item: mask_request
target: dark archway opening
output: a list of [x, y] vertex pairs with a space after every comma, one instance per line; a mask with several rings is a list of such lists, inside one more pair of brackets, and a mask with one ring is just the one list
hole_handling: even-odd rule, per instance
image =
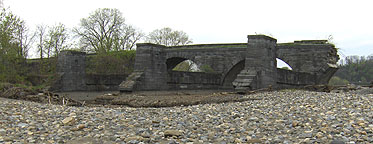
[[241, 61], [234, 65], [228, 72], [224, 78], [223, 83], [223, 88], [234, 88], [232, 82], [236, 79], [238, 74], [244, 69], [245, 65], [245, 60], [241, 60]]
[[175, 71], [192, 72], [199, 72], [200, 70], [197, 64], [194, 62], [190, 60], [185, 60], [181, 62], [175, 66], [172, 70]]
[[221, 79], [221, 74], [211, 73], [206, 72], [209, 67], [202, 65], [200, 69], [199, 64], [197, 64], [191, 60], [184, 58], [177, 57], [173, 57], [166, 60], [168, 76], [167, 81], [168, 86], [173, 89], [214, 89], [220, 87]]
[[217, 72], [213, 69], [212, 69], [210, 65], [205, 64], [199, 65], [195, 62], [189, 59], [182, 58], [178, 57], [175, 57], [167, 59], [166, 63], [167, 65], [167, 70], [170, 71], [174, 71], [191, 72], [198, 72], [211, 73], [215, 73]]
[[170, 71], [176, 71], [193, 72], [200, 72], [200, 69], [196, 63], [191, 60], [183, 58], [177, 57], [172, 57], [174, 58], [167, 59], [166, 63], [167, 65], [167, 70]]
[[173, 71], [171, 70], [173, 69], [180, 63], [188, 59], [178, 57], [174, 57], [172, 58], [167, 59], [166, 63], [167, 67], [168, 72], [169, 71]]

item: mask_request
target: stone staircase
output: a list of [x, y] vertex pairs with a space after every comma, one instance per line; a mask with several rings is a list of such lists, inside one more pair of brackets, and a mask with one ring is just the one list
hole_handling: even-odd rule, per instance
[[253, 88], [253, 84], [252, 83], [256, 78], [256, 71], [248, 69], [249, 70], [245, 69], [238, 74], [236, 79], [233, 81], [233, 85], [235, 88], [235, 90], [251, 90]]
[[135, 85], [138, 80], [143, 74], [143, 72], [139, 71], [138, 72], [134, 72], [126, 78], [126, 80], [122, 82], [119, 86], [119, 91], [122, 92], [132, 92]]

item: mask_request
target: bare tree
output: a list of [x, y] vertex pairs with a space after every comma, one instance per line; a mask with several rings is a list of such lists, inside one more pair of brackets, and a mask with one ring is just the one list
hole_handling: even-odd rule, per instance
[[36, 36], [39, 40], [37, 44], [37, 50], [41, 59], [43, 58], [44, 52], [44, 40], [47, 27], [44, 25], [39, 25], [38, 24], [37, 29], [35, 33]]
[[47, 39], [44, 40], [44, 42], [46, 53], [48, 58], [53, 55], [58, 56], [61, 50], [68, 49], [66, 48], [70, 45], [67, 43], [68, 34], [64, 24], [59, 24], [49, 28], [47, 35]]
[[22, 83], [23, 76], [25, 75], [26, 71], [24, 67], [29, 49], [32, 43], [33, 36], [29, 32], [26, 26], [24, 21], [17, 16], [6, 10], [8, 9], [3, 9], [0, 13], [0, 81], [10, 82], [11, 83]]
[[30, 32], [28, 28], [26, 26], [24, 22], [25, 21], [21, 21], [17, 28], [16, 38], [18, 42], [20, 48], [19, 55], [21, 55], [26, 58], [28, 57], [28, 53], [34, 41], [35, 35], [36, 34], [30, 33]]
[[83, 18], [80, 23], [80, 27], [73, 30], [80, 38], [80, 42], [85, 51], [96, 52], [103, 52], [114, 51], [122, 49], [132, 49], [135, 43], [140, 40], [143, 34], [132, 27], [126, 24], [121, 12], [117, 9], [103, 8], [105, 9], [98, 9], [94, 12], [87, 18]]
[[147, 40], [146, 41], [151, 43], [160, 44], [168, 46], [171, 46], [184, 45], [192, 43], [192, 41], [185, 32], [181, 31], [174, 31], [170, 28], [166, 27], [166, 28], [154, 30], [147, 36]]
[[2, 49], [7, 51], [8, 55], [11, 51], [18, 57], [26, 58], [29, 50], [33, 41], [34, 35], [31, 34], [24, 21], [17, 16], [10, 12], [9, 12], [5, 9], [4, 8], [0, 15], [0, 23], [1, 21], [0, 28], [1, 34], [3, 37], [1, 41], [2, 46], [3, 45], [7, 45], [8, 46], [3, 46]]
[[[146, 42], [164, 45], [167, 46], [173, 46], [184, 45], [192, 43], [192, 41], [185, 32], [181, 31], [175, 31], [168, 27], [165, 28], [153, 30], [147, 37]], [[197, 65], [193, 61], [189, 60], [185, 60], [177, 65], [173, 70], [180, 71], [198, 71], [199, 69]]]
[[122, 50], [128, 49], [130, 50], [135, 47], [136, 42], [140, 40], [143, 36], [144, 38], [144, 33], [141, 32], [137, 30], [131, 26], [126, 26], [124, 32], [126, 33], [122, 36], [121, 41], [121, 42], [120, 46]]

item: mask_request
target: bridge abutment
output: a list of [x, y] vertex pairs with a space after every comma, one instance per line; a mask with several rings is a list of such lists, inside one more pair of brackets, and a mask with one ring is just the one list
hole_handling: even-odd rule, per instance
[[236, 79], [233, 83], [236, 89], [241, 90], [252, 89], [256, 89], [263, 88], [271, 86], [275, 86], [277, 77], [277, 73], [276, 69], [277, 65], [276, 60], [276, 44], [277, 40], [273, 38], [263, 35], [248, 35], [248, 46], [246, 51], [245, 66], [243, 70], [239, 73]]
[[137, 44], [136, 54], [135, 61], [134, 69], [134, 73], [129, 76], [125, 81], [121, 83], [119, 88], [121, 92], [122, 91], [145, 90], [164, 90], [168, 88], [167, 83], [167, 70], [166, 59], [163, 50], [165, 46], [147, 43], [142, 44]]
[[86, 53], [84, 52], [70, 51], [62, 51], [57, 59], [57, 74], [58, 80], [52, 85], [53, 89], [63, 91], [75, 91], [86, 90], [86, 81], [85, 83], [86, 73], [85, 69], [86, 65]]

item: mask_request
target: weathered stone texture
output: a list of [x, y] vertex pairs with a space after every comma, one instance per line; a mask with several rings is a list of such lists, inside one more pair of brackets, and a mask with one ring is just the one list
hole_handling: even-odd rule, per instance
[[326, 40], [306, 40], [302, 41], [296, 41], [292, 43], [277, 44], [278, 51], [277, 52], [277, 57], [282, 60], [289, 64], [295, 72], [303, 72], [310, 73], [316, 75], [316, 84], [327, 84], [329, 80], [338, 69], [336, 64], [339, 59], [337, 52], [337, 50], [333, 44], [329, 44]]
[[267, 36], [261, 35], [248, 35], [248, 46], [246, 52], [245, 64], [245, 68], [241, 72], [237, 78], [235, 81], [234, 86], [238, 89], [255, 89], [262, 88], [270, 86], [274, 86], [276, 83], [277, 75], [276, 66], [277, 68], [276, 57], [276, 44], [277, 40], [273, 38]]
[[[62, 91], [91, 90], [109, 90], [118, 89], [127, 92], [143, 90], [195, 89], [204, 89], [233, 88], [245, 90], [250, 89], [256, 89], [269, 87], [276, 88], [293, 87], [317, 84], [326, 84], [335, 72], [337, 68], [336, 64], [339, 58], [336, 48], [332, 44], [328, 44], [326, 40], [312, 40], [296, 41], [292, 43], [277, 44], [277, 39], [263, 35], [248, 35], [248, 43], [218, 44], [206, 44], [168, 47], [160, 45], [145, 43], [137, 45], [134, 68], [134, 72], [124, 80], [126, 76], [87, 75], [85, 72], [86, 54], [81, 52], [66, 51], [62, 52], [58, 58], [58, 64], [57, 71], [59, 75], [59, 80], [54, 87]], [[212, 69], [214, 73], [205, 73], [177, 72], [172, 70], [175, 66], [185, 60], [190, 60], [200, 67], [207, 66]], [[276, 57], [291, 65], [293, 71], [288, 71], [277, 69]]]
[[[168, 69], [175, 67], [179, 63], [185, 60], [191, 60], [199, 66], [206, 65], [210, 66], [215, 72], [220, 73], [226, 74], [234, 65], [241, 61], [245, 59], [245, 52], [247, 48], [247, 43], [238, 43], [236, 44], [221, 44], [201, 45], [181, 46], [171, 47], [165, 48], [164, 52], [166, 56]], [[175, 59], [178, 58], [178, 60]]]
[[113, 91], [118, 90], [119, 86], [120, 83], [126, 79], [127, 75], [119, 75], [113, 74], [109, 75], [91, 74], [87, 74], [85, 78], [85, 83], [87, 92], [88, 91], [109, 91], [107, 90]]
[[304, 43], [300, 44], [294, 43], [290, 43], [292, 44], [278, 44], [277, 47], [278, 48], [277, 57], [284, 61], [290, 65], [294, 71], [305, 72], [317, 73], [318, 71], [329, 64], [334, 64], [339, 60], [336, 56], [336, 50], [333, 45], [329, 44], [320, 44]]
[[54, 89], [58, 89], [62, 91], [67, 91], [84, 90], [86, 89], [85, 80], [86, 75], [85, 70], [85, 53], [83, 52], [69, 51], [62, 51], [59, 55], [57, 62], [57, 73], [60, 78], [60, 80], [56, 82], [55, 87], [58, 87]]
[[70, 51], [62, 51], [59, 55], [57, 62], [57, 71], [58, 79], [52, 87], [51, 90], [58, 91], [97, 91], [114, 90], [118, 90], [120, 83], [125, 80], [127, 76], [123, 74], [124, 75], [104, 75], [90, 74], [86, 74], [86, 53], [82, 52]]
[[[150, 44], [138, 44], [137, 48], [135, 64], [135, 73], [141, 73], [141, 75], [133, 76], [122, 83], [119, 89], [123, 91], [150, 90], [185, 89], [223, 88], [250, 89], [255, 89], [269, 87], [279, 88], [290, 86], [298, 86], [310, 84], [325, 84], [337, 70], [336, 63], [339, 58], [333, 45], [329, 44], [324, 40], [317, 40], [295, 41], [296, 43], [278, 44], [276, 39], [263, 35], [248, 35], [248, 43], [224, 44], [206, 44], [168, 47], [160, 45]], [[185, 60], [191, 60], [199, 66], [207, 65], [214, 70], [216, 74], [177, 72], [171, 71], [175, 66]], [[293, 69], [293, 71], [285, 71], [277, 69], [276, 57], [288, 63]]]
[[[219, 87], [223, 81], [224, 77], [233, 66], [244, 59], [247, 44], [243, 43], [238, 44], [223, 44], [201, 45], [166, 47], [161, 45], [151, 44], [137, 44], [134, 72], [143, 72], [142, 77], [136, 78], [142, 80], [136, 80], [137, 82], [126, 87], [125, 86], [126, 81], [122, 82], [120, 89], [122, 91], [129, 91], [129, 89], [140, 90], [164, 90], [172, 88], [176, 88], [174, 84], [169, 83], [169, 80], [181, 80], [176, 73], [170, 72], [176, 65], [185, 60], [191, 60], [199, 66], [207, 65], [213, 69], [220, 77], [213, 77], [209, 80], [206, 79], [207, 74], [201, 77], [201, 74], [183, 74], [183, 76], [193, 75], [201, 78], [205, 78], [206, 81], [214, 81], [214, 83], [218, 82]], [[188, 89], [193, 87], [208, 88], [217, 88], [216, 84], [206, 84], [206, 86], [202, 86], [205, 84], [200, 84], [196, 81], [192, 83], [179, 85], [179, 88]], [[191, 86], [193, 85], [200, 85], [198, 86]], [[196, 77], [191, 79], [197, 79]]]
[[220, 87], [221, 78], [220, 74], [215, 74], [200, 72], [184, 72], [176, 71], [172, 71], [168, 73], [168, 78], [167, 83], [170, 89], [217, 89]]
[[277, 69], [278, 78], [277, 80], [277, 84], [279, 88], [293, 88], [301, 86], [312, 85], [317, 84], [317, 76], [314, 74], [302, 72], [297, 72], [289, 70], [279, 69]]
[[148, 90], [163, 90], [167, 89], [167, 69], [165, 56], [163, 52], [164, 47], [166, 46], [151, 44], [138, 44], [137, 46], [134, 71], [137, 72], [143, 72], [143, 78], [139, 77], [142, 81], [141, 82], [137, 81], [142, 84], [136, 84], [135, 88], [137, 89]]

